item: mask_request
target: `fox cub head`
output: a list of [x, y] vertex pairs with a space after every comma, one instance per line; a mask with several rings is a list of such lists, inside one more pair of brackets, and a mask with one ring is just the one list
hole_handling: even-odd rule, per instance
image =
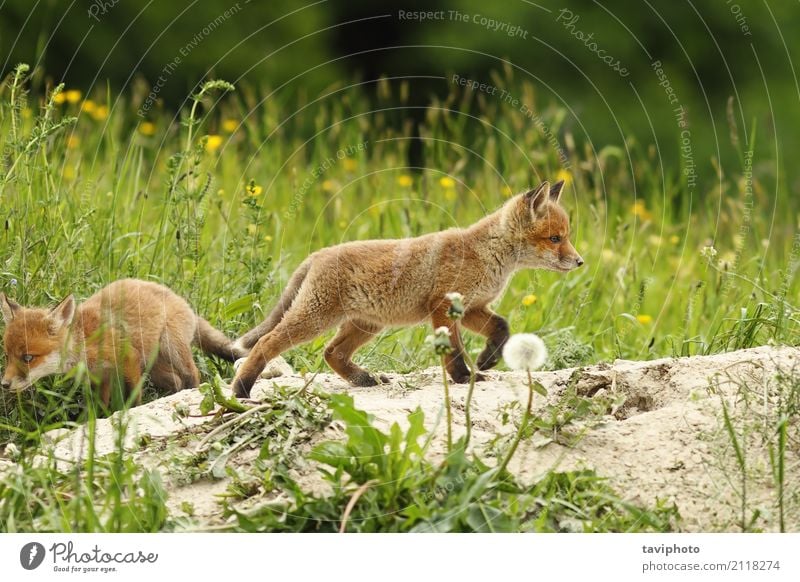
[[25, 390], [34, 382], [48, 375], [67, 371], [65, 367], [65, 353], [70, 325], [75, 313], [75, 300], [71, 295], [51, 310], [22, 307], [0, 292], [0, 305], [5, 326], [3, 344], [6, 360], [6, 368], [3, 374], [1, 383], [3, 389], [19, 392]]
[[584, 261], [569, 240], [570, 229], [567, 214], [559, 204], [560, 197], [564, 182], [560, 181], [552, 185], [545, 181], [534, 189], [513, 199], [511, 205], [515, 220], [512, 221], [518, 238], [521, 238], [519, 262], [526, 267], [544, 269], [563, 272], [569, 271], [583, 265]]

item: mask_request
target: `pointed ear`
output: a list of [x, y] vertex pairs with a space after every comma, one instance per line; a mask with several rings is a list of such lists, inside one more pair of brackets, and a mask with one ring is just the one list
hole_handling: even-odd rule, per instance
[[532, 213], [537, 214], [542, 210], [550, 195], [550, 186], [549, 182], [545, 181], [534, 189], [527, 192], [523, 197]]
[[52, 308], [48, 314], [47, 319], [51, 333], [56, 333], [63, 328], [67, 326], [71, 323], [75, 313], [75, 300], [73, 295], [70, 295], [60, 302], [56, 307]]
[[552, 202], [557, 203], [559, 202], [562, 191], [564, 184], [564, 180], [560, 180], [554, 184], [550, 189], [550, 193], [549, 197]]
[[14, 314], [20, 309], [19, 305], [13, 301], [7, 298], [7, 297], [4, 293], [0, 293], [0, 307], [5, 324], [9, 324], [14, 318]]

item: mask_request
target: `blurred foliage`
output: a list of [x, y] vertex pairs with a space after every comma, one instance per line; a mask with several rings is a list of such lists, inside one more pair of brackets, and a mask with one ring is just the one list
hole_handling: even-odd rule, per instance
[[[363, 82], [374, 93], [378, 76], [413, 78], [404, 116], [419, 122], [433, 94], [441, 98], [451, 93], [452, 73], [493, 84], [490, 72], [511, 64], [516, 79], [533, 83], [538, 101], [568, 108], [564, 125], [580, 143], [621, 145], [632, 136], [645, 144], [656, 143], [662, 156], [673, 161], [680, 159], [680, 133], [672, 108], [651, 64], [659, 59], [691, 126], [695, 159], [705, 161], [736, 156], [727, 139], [726, 102], [731, 95], [737, 99], [732, 109], [739, 124], [747, 126], [754, 121], [774, 139], [767, 141], [774, 151], [794, 146], [800, 117], [798, 84], [793, 65], [800, 48], [792, 32], [800, 22], [800, 11], [790, 2], [738, 3], [726, 0], [632, 4], [623, 0], [530, 3], [522, 0], [491, 4], [476, 0], [389, 0], [378, 4], [364, 0], [331, 0], [313, 3], [302, 0], [219, 0], [160, 2], [100, 0], [77, 2], [62, 0], [10, 0], [0, 8], [0, 48], [6, 57], [2, 71], [5, 76], [19, 60], [36, 64], [34, 90], [63, 81], [86, 92], [128, 92], [133, 85], [134, 101], [143, 102], [162, 76], [155, 106], [177, 111], [200, 80], [218, 76], [256, 89], [259, 97], [280, 97], [289, 104], [316, 95], [336, 81]], [[442, 11], [439, 19], [417, 20], [400, 17], [400, 11]], [[614, 57], [630, 74], [623, 78], [606, 65], [594, 50]], [[711, 183], [717, 177], [707, 170], [700, 179]], [[519, 31], [511, 37], [505, 24]], [[494, 29], [484, 18], [500, 23]]]

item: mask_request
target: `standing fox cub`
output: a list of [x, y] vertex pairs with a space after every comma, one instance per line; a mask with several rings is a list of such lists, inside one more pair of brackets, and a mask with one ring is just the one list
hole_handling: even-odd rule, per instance
[[[164, 286], [134, 279], [124, 279], [108, 285], [77, 307], [72, 294], [52, 309], [24, 308], [0, 293], [0, 305], [6, 326], [4, 337], [6, 368], [2, 378], [2, 387], [18, 393], [45, 376], [67, 372], [82, 360], [98, 381], [100, 397], [105, 406], [109, 406], [112, 384], [120, 377], [128, 394], [136, 390], [144, 373], [149, 369], [149, 378], [156, 387], [177, 391], [199, 385], [199, 374], [192, 357], [191, 344], [196, 344], [205, 352], [231, 361], [245, 353], [232, 346], [232, 341], [202, 318], [196, 315], [186, 301]], [[137, 405], [141, 400], [140, 392], [135, 395]]]
[[[338, 333], [324, 351], [325, 359], [334, 371], [355, 386], [370, 386], [387, 379], [375, 377], [352, 361], [353, 353], [386, 326], [414, 324], [431, 317], [433, 327], [447, 326], [454, 349], [446, 358], [447, 370], [456, 383], [468, 381], [470, 373], [463, 356], [460, 325], [487, 337], [487, 344], [477, 360], [479, 370], [489, 369], [497, 363], [509, 334], [509, 324], [488, 307], [499, 296], [513, 273], [521, 268], [539, 268], [565, 272], [581, 266], [584, 262], [570, 242], [568, 217], [558, 203], [564, 181], [551, 185], [545, 181], [535, 189], [512, 198], [502, 208], [466, 229], [453, 229], [409, 239], [349, 242], [320, 250], [306, 259], [292, 276], [277, 305], [264, 322], [236, 341], [238, 347], [252, 350], [233, 381], [236, 396], [247, 396], [265, 364], [292, 346], [311, 340], [333, 326], [339, 325]], [[462, 293], [465, 312], [460, 323], [447, 316], [449, 303], [445, 296], [450, 292]]]

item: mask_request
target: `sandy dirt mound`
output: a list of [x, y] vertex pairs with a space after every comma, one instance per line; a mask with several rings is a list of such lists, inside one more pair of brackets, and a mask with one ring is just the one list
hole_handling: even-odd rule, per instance
[[[794, 381], [794, 399], [800, 374], [800, 349], [787, 347], [763, 347], [711, 356], [654, 360], [645, 362], [619, 360], [614, 363], [534, 374], [548, 391], [547, 399], [537, 395], [534, 408], [538, 416], [566, 425], [558, 432], [543, 430], [522, 443], [509, 468], [524, 482], [531, 482], [550, 470], [595, 469], [625, 499], [651, 508], [656, 503], [676, 504], [682, 518], [677, 527], [689, 531], [739, 531], [742, 518], [742, 482], [746, 482], [746, 520], [759, 511], [753, 527], [776, 531], [778, 498], [768, 448], [774, 444], [774, 427]], [[170, 507], [178, 514], [190, 501], [195, 517], [208, 524], [220, 523], [222, 518], [217, 496], [225, 492], [229, 480], [222, 471], [219, 479], [187, 479], [170, 469], [177, 456], [190, 456], [205, 436], [232, 415], [222, 419], [198, 416], [201, 396], [197, 391], [185, 391], [136, 408], [124, 417], [129, 426], [124, 446], [138, 456], [143, 464], [163, 469], [170, 489]], [[334, 374], [318, 374], [312, 381], [324, 392], [349, 391], [358, 407], [372, 413], [384, 427], [396, 421], [405, 427], [407, 414], [420, 406], [425, 413], [426, 425], [441, 436], [434, 454], [441, 454], [445, 428], [442, 413], [443, 392], [438, 368], [407, 375], [390, 375], [391, 383], [373, 388], [351, 388]], [[473, 440], [475, 452], [490, 458], [492, 441], [515, 430], [513, 420], [521, 415], [517, 403], [526, 401], [526, 375], [513, 372], [488, 372], [489, 379], [476, 385], [473, 403]], [[786, 454], [786, 523], [788, 531], [800, 531], [800, 449], [796, 411]], [[71, 432], [48, 433], [58, 458], [81, 459], [87, 449], [84, 429]], [[99, 455], [119, 447], [114, 427], [121, 419], [120, 415], [98, 422], [96, 448]], [[277, 385], [300, 387], [307, 381], [296, 374], [258, 382], [252, 394], [256, 400]], [[457, 435], [464, 432], [464, 402], [468, 386], [456, 385], [450, 387]], [[226, 459], [229, 467], [251, 466], [259, 451], [244, 446]], [[744, 472], [737, 462], [732, 439], [723, 421], [723, 401], [747, 463]], [[342, 435], [335, 423], [318, 433], [297, 440], [302, 451], [320, 440]], [[311, 489], [321, 486], [314, 467], [306, 462], [296, 468], [299, 476]], [[570, 420], [571, 414], [580, 406], [592, 408]]]

